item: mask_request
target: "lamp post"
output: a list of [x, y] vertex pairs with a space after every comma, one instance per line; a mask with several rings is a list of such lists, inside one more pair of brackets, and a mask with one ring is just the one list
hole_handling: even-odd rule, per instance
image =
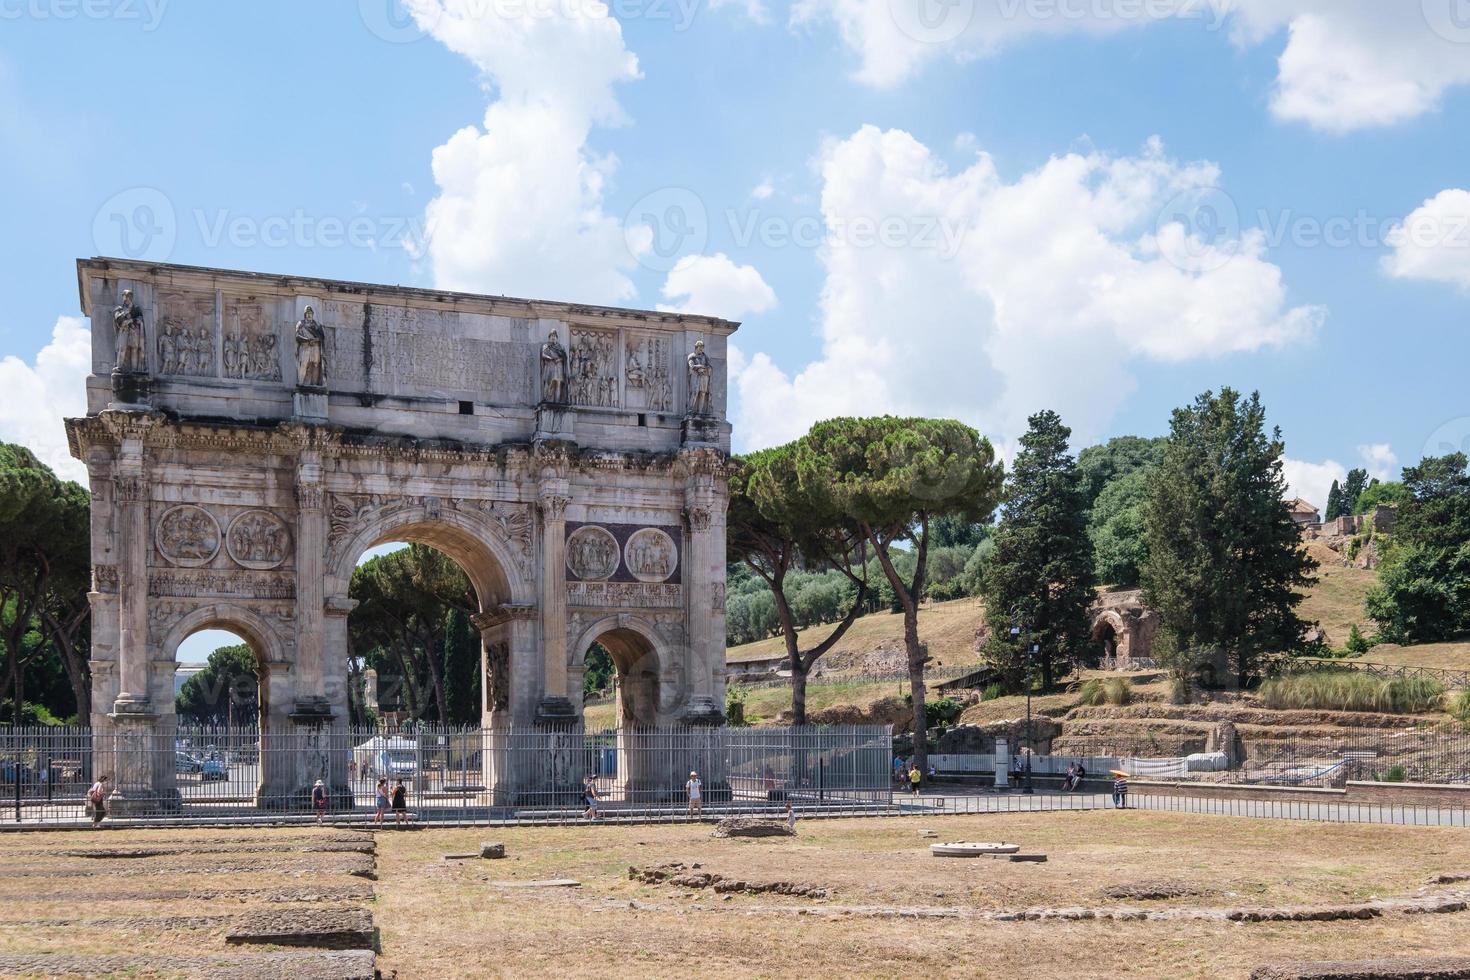
[[[1032, 677], [1032, 668], [1034, 655], [1039, 652], [1039, 644], [1032, 643], [1027, 646], [1025, 654], [1026, 672], [1026, 712], [1027, 754], [1025, 759], [1022, 794], [1034, 794], [1031, 757], [1034, 752], [1034, 741], [1032, 725], [1032, 707], [1031, 702], [1033, 682]], [[1013, 641], [1019, 641], [1022, 634], [1021, 613], [1019, 607], [1012, 612], [1013, 623], [1009, 631]]]

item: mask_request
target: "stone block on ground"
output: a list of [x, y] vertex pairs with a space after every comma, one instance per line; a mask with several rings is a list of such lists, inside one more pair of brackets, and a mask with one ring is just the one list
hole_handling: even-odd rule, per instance
[[792, 837], [797, 835], [783, 820], [751, 817], [729, 817], [719, 821], [712, 836], [721, 838], [740, 837], [770, 837], [779, 836]]
[[0, 976], [114, 975], [133, 974], [202, 977], [212, 980], [374, 980], [377, 976], [375, 954], [367, 950], [271, 952], [165, 956], [112, 954], [0, 953]]
[[505, 846], [503, 842], [482, 842], [480, 845], [480, 852], [479, 856], [484, 859], [500, 859], [506, 857]]
[[226, 934], [226, 942], [233, 945], [260, 944], [339, 950], [355, 949], [370, 950], [374, 948], [375, 938], [371, 913], [364, 909], [352, 908], [299, 908], [268, 909], [247, 913], [237, 918]]
[[1463, 980], [1470, 977], [1470, 957], [1437, 958], [1433, 956], [1409, 959], [1391, 959], [1360, 961], [1292, 961], [1258, 966], [1250, 975], [1251, 980]]

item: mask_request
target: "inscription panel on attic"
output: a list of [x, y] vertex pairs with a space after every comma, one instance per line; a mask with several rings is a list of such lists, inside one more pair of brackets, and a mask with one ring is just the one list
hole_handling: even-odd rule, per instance
[[528, 321], [523, 318], [502, 318], [509, 340], [496, 340], [467, 336], [459, 313], [328, 300], [319, 317], [326, 330], [326, 359], [330, 387], [339, 390], [359, 390], [392, 394], [437, 391], [449, 393], [473, 393], [477, 398], [498, 403], [527, 404], [533, 402], [533, 354]]

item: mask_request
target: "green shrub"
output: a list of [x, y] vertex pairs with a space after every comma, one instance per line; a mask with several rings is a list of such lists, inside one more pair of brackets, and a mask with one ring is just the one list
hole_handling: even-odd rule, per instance
[[930, 724], [943, 727], [947, 727], [959, 719], [965, 708], [964, 704], [951, 697], [944, 697], [933, 701], [927, 701], [925, 707], [927, 720]]
[[981, 701], [990, 701], [1005, 696], [1005, 689], [1003, 685], [997, 682], [989, 685], [983, 690], [981, 697]]
[[727, 724], [733, 727], [743, 727], [747, 725], [745, 713], [745, 706], [749, 691], [739, 685], [729, 685], [726, 689], [725, 715]]
[[1373, 647], [1375, 643], [1362, 633], [1357, 624], [1353, 624], [1350, 629], [1345, 648], [1349, 654], [1357, 656], [1368, 653]]
[[1458, 721], [1470, 723], [1470, 689], [1459, 693], [1450, 704], [1449, 713]]
[[1108, 679], [1092, 679], [1084, 682], [1079, 691], [1079, 702], [1085, 706], [1116, 705], [1127, 705], [1131, 700], [1131, 687], [1125, 678], [1110, 678]]
[[1301, 709], [1401, 713], [1419, 713], [1440, 709], [1446, 692], [1442, 684], [1425, 678], [1406, 678], [1389, 681], [1351, 670], [1327, 669], [1272, 678], [1260, 685], [1259, 696], [1266, 706], [1275, 709]]
[[1407, 773], [1404, 765], [1394, 765], [1389, 767], [1382, 772], [1375, 775], [1376, 781], [1383, 782], [1405, 782]]

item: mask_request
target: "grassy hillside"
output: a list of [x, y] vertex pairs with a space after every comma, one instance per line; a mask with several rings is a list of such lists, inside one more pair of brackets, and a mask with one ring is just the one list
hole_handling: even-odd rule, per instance
[[[977, 599], [961, 599], [949, 602], [924, 605], [919, 612], [919, 629], [921, 638], [927, 645], [935, 666], [964, 666], [980, 662], [974, 647], [975, 630], [983, 623], [984, 607]], [[884, 612], [861, 617], [824, 658], [823, 663], [844, 665], [881, 649], [892, 651], [899, 657], [898, 667], [902, 668], [903, 632], [902, 616]], [[727, 661], [732, 663], [781, 655], [784, 651], [784, 641], [778, 636], [727, 649]], [[813, 626], [801, 633], [803, 645], [819, 643], [832, 629], [832, 625]]]

